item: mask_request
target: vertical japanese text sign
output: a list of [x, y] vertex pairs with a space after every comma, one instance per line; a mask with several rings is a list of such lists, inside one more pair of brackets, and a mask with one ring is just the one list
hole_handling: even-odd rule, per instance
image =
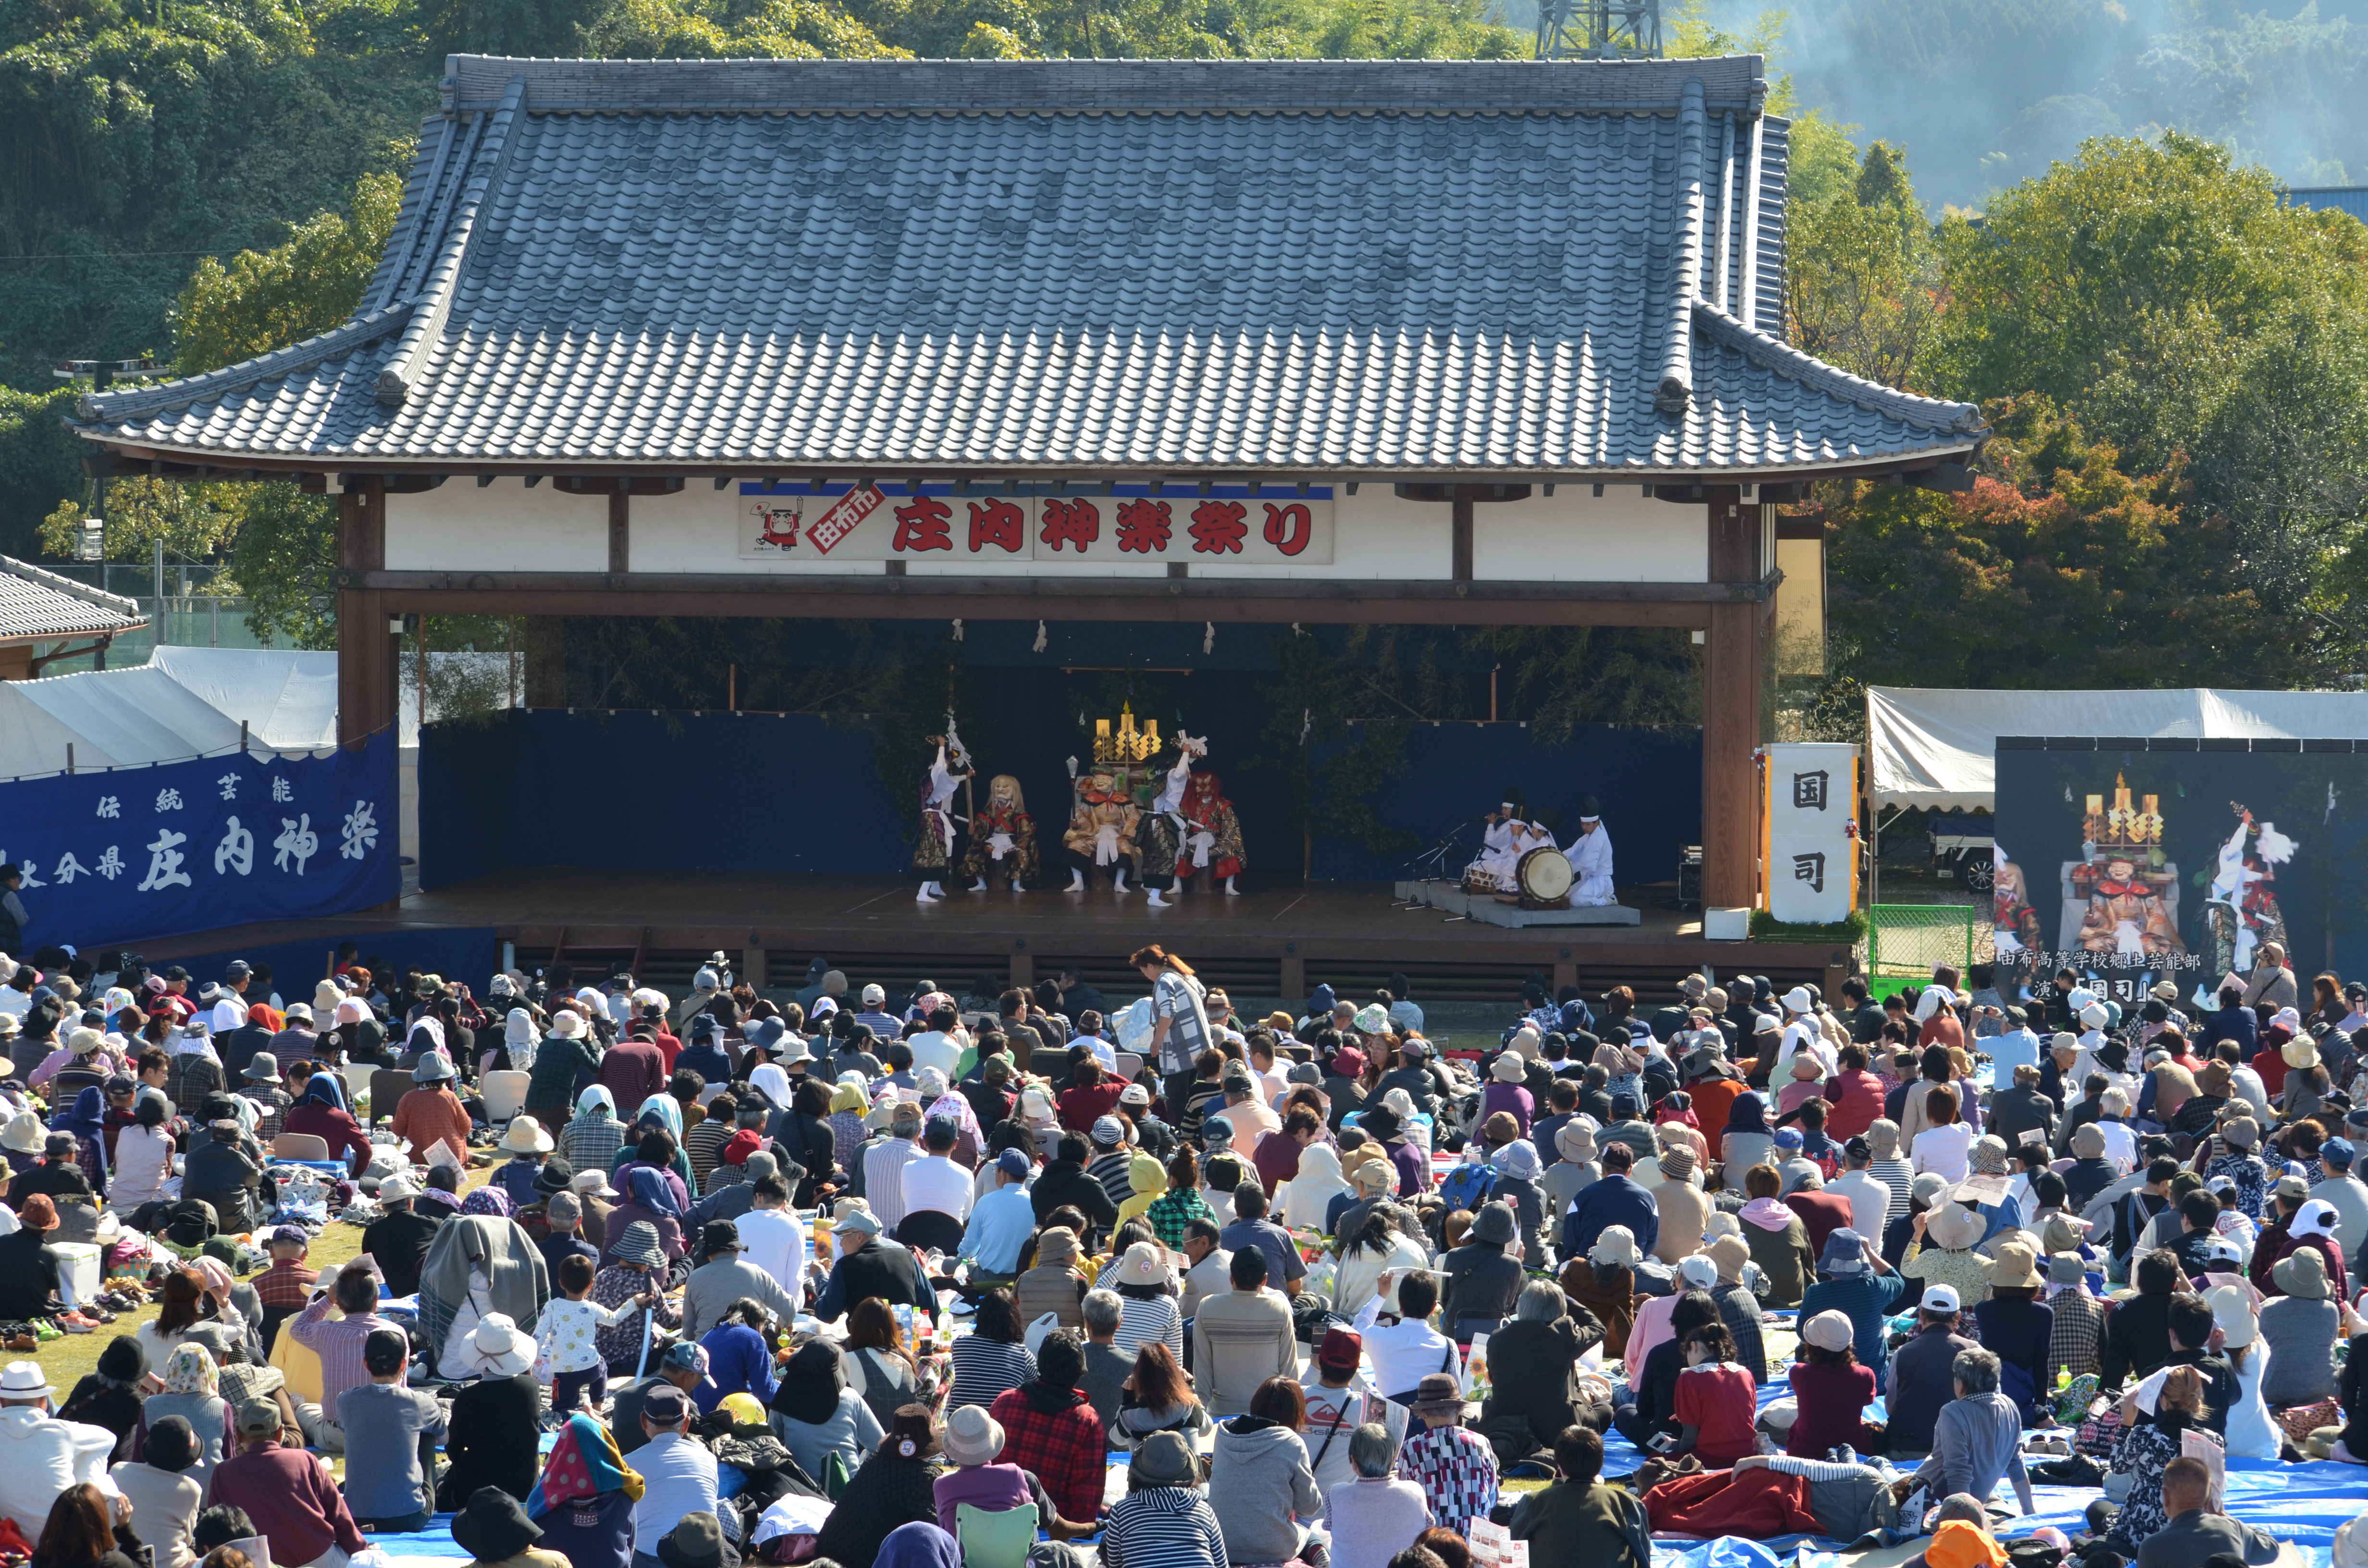
[[1767, 864], [1764, 871], [1768, 907], [1774, 919], [1792, 924], [1829, 925], [1847, 920], [1852, 905], [1856, 838], [1856, 745], [1804, 742], [1766, 747]]

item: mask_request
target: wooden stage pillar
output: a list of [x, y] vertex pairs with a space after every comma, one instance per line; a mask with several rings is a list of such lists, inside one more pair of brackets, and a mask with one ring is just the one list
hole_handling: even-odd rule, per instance
[[341, 744], [354, 743], [398, 721], [396, 635], [389, 631], [389, 610], [383, 591], [358, 586], [361, 574], [383, 571], [385, 561], [384, 480], [364, 477], [338, 494], [337, 563], [338, 738]]
[[[1707, 906], [1733, 907], [1751, 904], [1757, 889], [1757, 823], [1754, 755], [1760, 742], [1762, 603], [1744, 601], [1710, 606], [1702, 714], [1703, 897]], [[1713, 582], [1754, 583], [1761, 580], [1768, 563], [1761, 562], [1761, 506], [1718, 499], [1710, 504], [1709, 572]]]

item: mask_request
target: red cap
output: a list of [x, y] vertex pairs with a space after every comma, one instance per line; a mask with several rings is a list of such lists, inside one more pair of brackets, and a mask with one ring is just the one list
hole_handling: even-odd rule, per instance
[[762, 1141], [754, 1130], [742, 1130], [734, 1133], [723, 1147], [720, 1157], [723, 1164], [735, 1166], [742, 1165], [749, 1154], [757, 1151], [762, 1146]]
[[1338, 1372], [1352, 1371], [1359, 1366], [1361, 1357], [1361, 1337], [1353, 1330], [1334, 1326], [1327, 1331], [1317, 1352], [1316, 1359], [1320, 1367]]

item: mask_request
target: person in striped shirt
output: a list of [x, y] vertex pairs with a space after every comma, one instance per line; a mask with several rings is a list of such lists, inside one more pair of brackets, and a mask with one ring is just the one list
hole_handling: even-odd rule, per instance
[[[373, 1330], [398, 1328], [396, 1324], [377, 1315], [378, 1282], [370, 1265], [358, 1261], [344, 1266], [330, 1290], [317, 1291], [312, 1302], [285, 1326], [299, 1344], [316, 1353], [321, 1362], [320, 1448], [324, 1452], [343, 1453], [345, 1434], [336, 1423], [338, 1396], [348, 1389], [372, 1381], [364, 1361], [366, 1344]], [[341, 1321], [329, 1321], [326, 1315], [333, 1303], [344, 1315]]]
[[1179, 1435], [1164, 1431], [1152, 1434], [1136, 1448], [1128, 1471], [1128, 1494], [1110, 1509], [1100, 1551], [1105, 1568], [1225, 1568], [1227, 1562], [1219, 1520], [1197, 1487], [1200, 1468], [1190, 1448]]
[[1023, 1344], [1023, 1328], [1012, 1293], [999, 1287], [979, 1296], [973, 1332], [954, 1340], [951, 1354], [951, 1379], [945, 1407], [950, 1410], [968, 1404], [991, 1405], [998, 1395], [1038, 1378], [1036, 1360]]

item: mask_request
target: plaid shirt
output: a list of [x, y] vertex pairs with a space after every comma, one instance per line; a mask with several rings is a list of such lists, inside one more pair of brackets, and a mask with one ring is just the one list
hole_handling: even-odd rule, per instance
[[623, 1144], [624, 1125], [601, 1108], [592, 1113], [579, 1114], [567, 1123], [559, 1139], [561, 1150], [575, 1171], [595, 1170], [609, 1172]]
[[318, 1280], [318, 1271], [295, 1259], [276, 1260], [267, 1270], [254, 1276], [250, 1281], [261, 1304], [268, 1308], [302, 1308], [306, 1305]]
[[1408, 1436], [1401, 1449], [1398, 1462], [1399, 1475], [1420, 1485], [1431, 1508], [1435, 1525], [1466, 1535], [1473, 1517], [1486, 1517], [1498, 1500], [1498, 1474], [1495, 1452], [1486, 1441], [1459, 1425], [1425, 1429]]
[[2106, 1306], [2082, 1290], [2067, 1288], [2045, 1301], [2053, 1309], [2054, 1320], [2046, 1369], [2047, 1386], [2052, 1387], [2059, 1370], [2067, 1369], [2073, 1377], [2101, 1374], [2101, 1342]]
[[181, 1114], [193, 1118], [197, 1116], [206, 1096], [222, 1090], [224, 1081], [222, 1068], [211, 1054], [200, 1051], [186, 1051], [170, 1056], [166, 1093], [168, 1099]]
[[338, 1396], [347, 1389], [370, 1382], [363, 1354], [367, 1338], [373, 1330], [402, 1326], [372, 1313], [330, 1321], [326, 1317], [333, 1301], [325, 1294], [286, 1324], [297, 1343], [314, 1352], [321, 1361], [322, 1407], [335, 1412]]
[[990, 1415], [1006, 1429], [1007, 1438], [1003, 1460], [1037, 1474], [1061, 1517], [1075, 1522], [1092, 1522], [1099, 1514], [1109, 1460], [1103, 1426], [1091, 1403], [1074, 1390], [1076, 1403], [1049, 1415], [1037, 1409], [1023, 1386], [998, 1395], [989, 1407]]
[[292, 1101], [289, 1095], [277, 1086], [265, 1085], [243, 1089], [239, 1096], [256, 1106], [259, 1114], [256, 1136], [261, 1143], [268, 1145], [284, 1130], [284, 1117]]
[[1757, 1298], [1745, 1285], [1722, 1283], [1711, 1291], [1737, 1349], [1733, 1362], [1752, 1373], [1756, 1385], [1768, 1382], [1767, 1360], [1762, 1328], [1762, 1316]]
[[[609, 1364], [634, 1361], [641, 1354], [645, 1336], [644, 1313], [637, 1311], [596, 1332], [594, 1345], [597, 1353]], [[598, 1272], [588, 1299], [599, 1307], [615, 1308], [652, 1286], [654, 1276], [614, 1263]], [[655, 1309], [655, 1327], [678, 1328], [683, 1321], [678, 1300], [659, 1294]]]
[[1181, 1249], [1189, 1224], [1195, 1219], [1215, 1219], [1214, 1214], [1196, 1188], [1180, 1191], [1171, 1190], [1152, 1200], [1143, 1216], [1162, 1244], [1171, 1249]]

